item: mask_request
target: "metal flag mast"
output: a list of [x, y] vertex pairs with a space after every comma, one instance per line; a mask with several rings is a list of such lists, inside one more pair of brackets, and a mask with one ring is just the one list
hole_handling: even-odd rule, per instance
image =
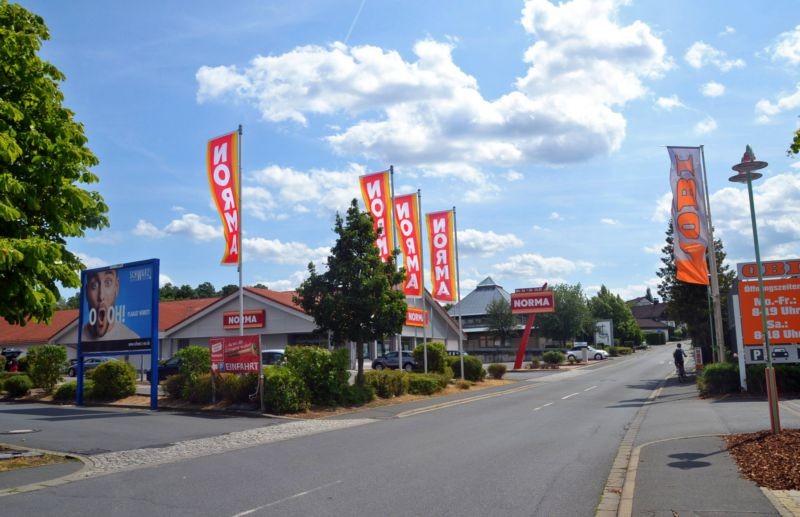
[[709, 240], [710, 242], [707, 251], [710, 273], [710, 279], [711, 295], [713, 304], [713, 338], [717, 345], [715, 349], [717, 362], [725, 362], [725, 344], [724, 340], [719, 286], [715, 244], [710, 206], [710, 201], [704, 153], [704, 146], [701, 144], [700, 149], [704, 188], [704, 200], [707, 218]]
[[[423, 325], [422, 329], [423, 337], [423, 357], [424, 373], [428, 373], [427, 343], [426, 326], [426, 321], [428, 321], [425, 298], [424, 265], [424, 253], [419, 249], [420, 273], [421, 297], [423, 316]], [[423, 243], [422, 234], [422, 224], [421, 199], [421, 190], [417, 189], [417, 216], [419, 236], [419, 242]], [[416, 329], [415, 331], [415, 347], [416, 345]], [[429, 323], [432, 324], [432, 317]]]
[[[390, 175], [390, 194], [389, 205], [391, 208], [392, 213], [391, 220], [393, 238], [392, 247], [392, 252], [390, 255], [394, 256], [394, 253], [397, 249], [397, 231], [394, 213], [395, 208], [394, 205], [394, 168], [391, 164], [389, 169]], [[398, 358], [398, 370], [403, 370], [402, 347], [402, 335], [395, 334], [394, 338], [397, 342]], [[397, 268], [397, 264], [395, 261], [395, 268]]]
[[456, 285], [458, 304], [459, 309], [458, 313], [459, 329], [458, 341], [459, 345], [459, 352], [461, 371], [461, 380], [465, 380], [464, 367], [463, 344], [462, 315], [462, 312], [460, 290], [460, 277], [459, 260], [456, 215], [456, 207], [453, 205], [453, 229], [455, 253], [456, 265]]

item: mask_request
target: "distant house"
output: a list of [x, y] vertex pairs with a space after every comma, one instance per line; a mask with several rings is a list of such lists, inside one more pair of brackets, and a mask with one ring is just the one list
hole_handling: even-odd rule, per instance
[[656, 300], [651, 300], [646, 297], [639, 297], [625, 302], [630, 307], [634, 317], [641, 330], [645, 333], [662, 333], [667, 341], [671, 330], [675, 328], [675, 323], [668, 318], [667, 311], [667, 304], [659, 302]]

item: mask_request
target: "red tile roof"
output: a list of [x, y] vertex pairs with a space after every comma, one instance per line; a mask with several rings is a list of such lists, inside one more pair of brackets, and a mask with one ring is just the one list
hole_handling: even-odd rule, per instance
[[293, 298], [297, 293], [296, 291], [282, 291], [282, 292], [265, 289], [249, 287], [245, 287], [246, 290], [250, 292], [258, 295], [297, 311], [304, 312], [301, 306], [294, 303]]
[[50, 323], [41, 323], [29, 322], [24, 326], [10, 324], [4, 319], [0, 318], [0, 345], [4, 346], [23, 345], [35, 345], [48, 343], [49, 339], [78, 318], [78, 309], [65, 310], [56, 311], [53, 316]]

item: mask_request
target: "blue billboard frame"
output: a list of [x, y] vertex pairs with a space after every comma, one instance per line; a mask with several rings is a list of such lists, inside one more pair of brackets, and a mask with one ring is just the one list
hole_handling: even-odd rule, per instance
[[[84, 357], [135, 355], [150, 355], [151, 380], [150, 409], [158, 410], [158, 368], [159, 346], [158, 326], [159, 316], [159, 259], [150, 259], [82, 271], [78, 325], [78, 343], [76, 405], [83, 405], [84, 371]], [[122, 304], [115, 304], [122, 291]], [[90, 279], [94, 282], [91, 287], [86, 289]], [[110, 306], [106, 298], [111, 298]], [[127, 310], [130, 302], [131, 310]], [[127, 287], [127, 293], [122, 290]]]

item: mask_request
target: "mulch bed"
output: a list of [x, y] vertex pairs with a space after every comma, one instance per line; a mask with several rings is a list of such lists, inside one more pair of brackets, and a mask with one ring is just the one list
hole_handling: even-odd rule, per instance
[[775, 490], [800, 490], [800, 429], [786, 429], [777, 434], [773, 434], [769, 431], [764, 431], [725, 436], [725, 440], [729, 451], [736, 461], [742, 476], [753, 481], [760, 486]]

